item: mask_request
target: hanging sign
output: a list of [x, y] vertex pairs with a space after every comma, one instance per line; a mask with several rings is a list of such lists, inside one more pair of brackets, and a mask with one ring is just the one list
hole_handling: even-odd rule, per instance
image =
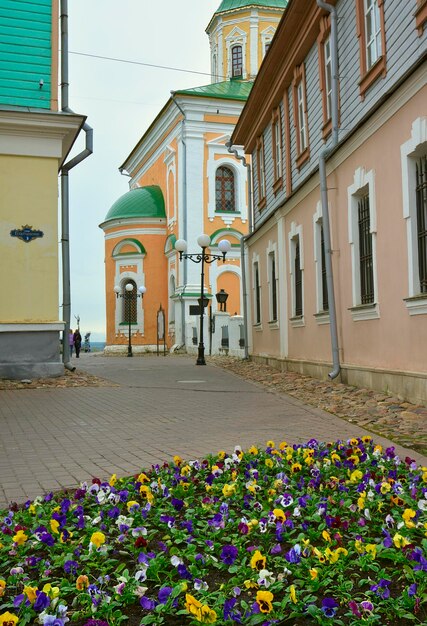
[[14, 229], [10, 231], [10, 236], [15, 237], [27, 243], [32, 241], [34, 239], [43, 237], [44, 235], [43, 231], [33, 229], [33, 227], [27, 224], [27, 225], [21, 227], [21, 229]]

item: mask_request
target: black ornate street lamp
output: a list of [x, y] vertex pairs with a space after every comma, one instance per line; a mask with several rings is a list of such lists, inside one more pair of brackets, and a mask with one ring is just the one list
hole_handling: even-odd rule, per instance
[[203, 338], [203, 319], [205, 306], [207, 305], [207, 298], [204, 297], [204, 263], [211, 263], [216, 260], [222, 260], [224, 263], [226, 254], [231, 248], [231, 243], [227, 240], [221, 240], [218, 244], [218, 248], [222, 254], [209, 254], [205, 252], [210, 243], [210, 239], [209, 235], [203, 234], [198, 237], [197, 242], [202, 249], [202, 253], [193, 253], [195, 254], [186, 253], [187, 247], [187, 242], [181, 238], [175, 242], [175, 249], [180, 253], [180, 261], [184, 258], [189, 259], [196, 263], [201, 263], [201, 285], [199, 302], [200, 308], [200, 326], [197, 365], [206, 365], [204, 353], [205, 350]]
[[125, 306], [125, 311], [127, 311], [128, 319], [128, 350], [127, 357], [133, 357], [131, 338], [131, 303], [134, 298], [143, 297], [146, 291], [146, 287], [142, 285], [138, 287], [138, 292], [134, 294], [133, 291], [135, 286], [131, 283], [127, 283], [125, 286], [125, 290], [122, 294], [120, 288], [117, 284], [114, 288], [114, 292], [116, 293], [116, 298], [124, 298]]
[[216, 299], [220, 306], [220, 312], [226, 312], [226, 303], [229, 294], [223, 289], [222, 289], [217, 293], [216, 294]]

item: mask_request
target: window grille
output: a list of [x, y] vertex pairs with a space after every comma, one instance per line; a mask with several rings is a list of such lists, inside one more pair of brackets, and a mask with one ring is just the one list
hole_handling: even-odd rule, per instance
[[366, 57], [367, 71], [372, 67], [382, 54], [381, 31], [380, 12], [378, 4], [378, 0], [364, 0], [365, 4], [365, 22], [366, 32], [365, 36], [366, 44]]
[[222, 326], [221, 329], [221, 347], [224, 348], [228, 348], [229, 346], [229, 339], [228, 326]]
[[243, 61], [242, 46], [238, 45], [237, 46], [233, 46], [232, 51], [232, 77], [241, 77], [243, 73]]
[[427, 156], [422, 156], [416, 164], [416, 193], [417, 215], [417, 228], [418, 250], [418, 260], [420, 287], [420, 293], [427, 293]]
[[235, 180], [233, 171], [229, 168], [224, 166], [217, 168], [215, 180], [216, 190], [215, 192], [216, 196], [216, 211], [235, 211]]
[[275, 259], [275, 255], [271, 253], [270, 258], [270, 270], [271, 292], [271, 321], [277, 321], [277, 287], [276, 274]]
[[322, 224], [320, 228], [321, 242], [321, 267], [322, 289], [322, 311], [329, 311], [328, 295], [326, 273], [325, 253], [324, 230]]
[[245, 347], [244, 328], [244, 327], [241, 323], [239, 326], [239, 346], [240, 348], [244, 348]]
[[257, 262], [254, 267], [255, 277], [255, 316], [256, 324], [261, 324], [261, 311], [260, 292], [259, 269]]
[[[130, 324], [128, 323], [137, 324], [137, 292], [136, 283], [132, 280], [127, 280], [123, 287], [124, 298], [123, 299], [123, 323]], [[126, 291], [125, 286], [126, 284], [130, 284], [133, 286], [133, 290], [131, 292]]]
[[359, 199], [358, 204], [358, 219], [359, 241], [360, 282], [361, 304], [369, 304], [374, 302], [373, 258], [372, 249], [372, 236], [370, 232], [370, 218], [369, 195], [367, 194]]
[[294, 273], [295, 279], [295, 316], [302, 316], [303, 312], [302, 301], [302, 271], [300, 265], [300, 247], [299, 238], [297, 238], [295, 245]]

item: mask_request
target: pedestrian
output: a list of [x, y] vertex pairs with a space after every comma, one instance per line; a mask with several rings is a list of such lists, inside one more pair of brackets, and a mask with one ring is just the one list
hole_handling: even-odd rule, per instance
[[73, 335], [73, 338], [76, 355], [76, 358], [79, 358], [80, 351], [81, 347], [82, 339], [79, 329], [77, 328]]
[[68, 339], [70, 354], [70, 358], [73, 354], [74, 339], [73, 332], [73, 331], [70, 327], [69, 332]]

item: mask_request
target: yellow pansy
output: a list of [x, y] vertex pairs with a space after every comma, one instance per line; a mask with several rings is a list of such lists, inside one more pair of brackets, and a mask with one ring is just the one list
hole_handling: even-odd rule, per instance
[[149, 487], [145, 485], [141, 485], [139, 490], [142, 497], [146, 498], [151, 505], [154, 501], [154, 497]]
[[219, 451], [217, 455], [219, 460], [223, 460], [224, 459], [226, 455], [225, 451], [221, 450], [222, 451]]
[[317, 579], [318, 575], [318, 570], [315, 568], [311, 568], [309, 571], [311, 579], [313, 580]]
[[313, 551], [316, 556], [321, 563], [325, 563], [326, 561], [324, 554], [317, 548], [314, 548]]
[[268, 591], [258, 590], [256, 596], [256, 601], [258, 605], [261, 612], [265, 614], [270, 613], [273, 609], [272, 602], [274, 597], [272, 593]]
[[250, 580], [245, 580], [244, 583], [244, 587], [247, 589], [252, 589], [252, 588], [256, 589], [258, 588], [258, 584]]
[[60, 543], [66, 543], [66, 542], [71, 540], [73, 536], [73, 533], [69, 531], [68, 530], [67, 534], [64, 532], [61, 533], [60, 538]]
[[291, 472], [293, 473], [297, 473], [295, 472], [301, 471], [302, 467], [300, 463], [293, 463], [291, 467]]
[[217, 619], [217, 615], [216, 612], [207, 605], [203, 605], [201, 609], [200, 616], [201, 617], [197, 618], [201, 623], [208, 624], [215, 624]]
[[274, 509], [273, 512], [274, 517], [275, 515], [276, 521], [285, 522], [286, 520], [286, 516], [283, 510], [279, 509]]
[[111, 477], [109, 481], [109, 485], [111, 486], [114, 486], [116, 484], [117, 480], [117, 476], [114, 472]]
[[350, 475], [350, 482], [352, 483], [356, 483], [360, 481], [363, 476], [363, 473], [359, 470], [354, 470]]
[[295, 587], [294, 585], [291, 585], [289, 589], [290, 597], [292, 602], [296, 604], [297, 602], [296, 592]]
[[191, 473], [191, 467], [188, 465], [186, 465], [181, 468], [181, 475], [185, 476]]
[[373, 561], [376, 557], [377, 551], [377, 546], [374, 544], [367, 544], [366, 543], [365, 548], [366, 553], [370, 555]]
[[271, 468], [275, 465], [274, 464], [272, 460], [273, 459], [267, 458], [265, 461], [265, 463], [266, 467]]
[[410, 544], [410, 542], [404, 537], [398, 533], [396, 533], [393, 538], [393, 542], [396, 547], [398, 548], [402, 548]]
[[257, 455], [258, 453], [258, 449], [253, 445], [248, 449], [248, 453], [253, 455]]
[[275, 442], [272, 440], [268, 440], [266, 443], [266, 447], [270, 448], [274, 448], [275, 446]]
[[262, 569], [266, 569], [266, 557], [262, 555], [260, 551], [256, 550], [252, 556], [250, 561], [250, 565], [252, 569], [260, 570]]
[[372, 437], [370, 436], [363, 436], [362, 439], [362, 441], [364, 444], [368, 444], [372, 439]]
[[387, 482], [382, 482], [381, 485], [380, 490], [382, 494], [384, 494], [388, 493], [391, 489], [391, 485]]
[[412, 519], [416, 516], [416, 512], [414, 510], [407, 508], [402, 515], [402, 517], [405, 521], [406, 527], [411, 528], [415, 527], [415, 525], [412, 521]]
[[5, 593], [6, 581], [4, 579], [0, 579], [0, 599], [4, 594]]
[[175, 455], [173, 458], [174, 463], [179, 466], [180, 465], [183, 463], [183, 459], [178, 455]]
[[422, 474], [422, 478], [423, 482], [426, 482], [427, 484], [427, 471]]
[[16, 544], [21, 545], [23, 545], [28, 539], [28, 537], [23, 530], [18, 530], [16, 534], [14, 535], [13, 540]]
[[50, 521], [50, 525], [51, 529], [54, 534], [59, 534], [59, 530], [58, 529], [60, 525], [59, 522], [55, 519], [51, 519]]
[[37, 595], [36, 593], [38, 589], [37, 587], [25, 586], [24, 587], [23, 592], [26, 596], [27, 598], [30, 602], [32, 604], [35, 602]]
[[83, 590], [89, 586], [89, 580], [87, 575], [79, 575], [76, 581], [76, 589], [81, 591], [82, 590]]
[[133, 507], [141, 508], [138, 502], [136, 501], [128, 501], [127, 504], [127, 508], [129, 513]]
[[322, 536], [326, 541], [330, 543], [331, 542], [331, 538], [329, 532], [323, 529]]
[[348, 461], [352, 462], [354, 465], [358, 465], [360, 461], [359, 457], [356, 455], [354, 454], [348, 457]]
[[6, 612], [0, 615], [0, 626], [15, 626], [17, 623], [19, 618], [15, 615], [7, 611]]
[[366, 497], [366, 493], [364, 490], [360, 495], [357, 502], [359, 510], [361, 510], [364, 508], [365, 504]]
[[98, 548], [103, 544], [104, 544], [106, 539], [105, 535], [101, 532], [97, 531], [92, 534], [91, 539], [90, 541]]
[[222, 492], [225, 497], [230, 497], [235, 494], [236, 488], [235, 484], [225, 484], [223, 487]]
[[355, 547], [358, 552], [361, 553], [365, 552], [365, 547], [361, 540], [355, 540]]
[[351, 438], [349, 442], [350, 445], [353, 446], [357, 446], [358, 444], [358, 440], [355, 438]]
[[141, 472], [138, 477], [137, 480], [139, 482], [143, 484], [150, 481], [149, 480], [149, 479], [145, 473]]
[[234, 482], [236, 480], [237, 476], [237, 471], [235, 470], [234, 469], [231, 473], [231, 478]]
[[52, 599], [53, 599], [59, 596], [60, 591], [58, 587], [52, 587], [51, 583], [46, 583], [43, 587], [42, 591]]

